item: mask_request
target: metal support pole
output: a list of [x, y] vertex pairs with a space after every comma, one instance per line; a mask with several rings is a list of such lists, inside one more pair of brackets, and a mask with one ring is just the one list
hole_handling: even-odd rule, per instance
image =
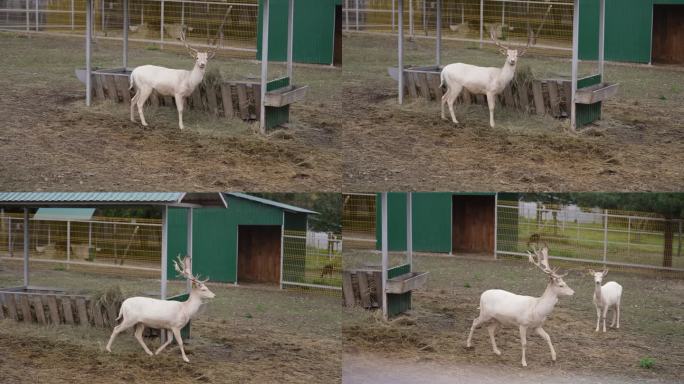
[[[484, 0], [481, 0], [480, 3], [480, 43], [479, 47], [481, 48], [483, 47], [484, 29]], [[580, 0], [575, 0], [578, 1]]]
[[406, 234], [407, 262], [409, 265], [410, 271], [412, 271], [413, 247], [412, 212], [412, 192], [407, 192], [406, 199], [406, 211], [407, 209], [406, 224], [407, 232]]
[[89, 223], [88, 241], [88, 252], [90, 252], [90, 250], [92, 247], [92, 223], [93, 222]]
[[287, 75], [289, 79], [291, 86], [293, 83], [293, 45], [294, 23], [294, 10], [295, 0], [288, 0], [288, 19], [287, 52]]
[[391, 0], [392, 13], [391, 17], [392, 29], [392, 33], [394, 33], [396, 29], [396, 19], [395, 21], [396, 13], [396, 8], [395, 4], [396, 0]]
[[414, 38], [414, 17], [413, 0], [409, 0], [409, 34], [410, 38]]
[[35, 31], [39, 31], [39, 0], [34, 0], [35, 4]]
[[[388, 318], [388, 311], [386, 287], [388, 276], [388, 229], [387, 192], [383, 192], [381, 195], [381, 238], [382, 244], [381, 248], [382, 256], [382, 297], [383, 295], [382, 303], [383, 317], [386, 321]], [[399, 1], [401, 5], [402, 0]]]
[[628, 258], [632, 257], [631, 256], [631, 250], [630, 252], [631, 244], [631, 217], [628, 217], [628, 229], [627, 248]]
[[494, 216], [494, 255], [493, 255], [495, 260], [498, 259], [497, 251], [498, 245], [498, 193], [499, 192], [495, 193]]
[[605, 47], [604, 49], [605, 41], [605, 0], [600, 0], [599, 21], [599, 31], [598, 54], [598, 72], [601, 76], [601, 81], [603, 81], [604, 67], [604, 61]]
[[168, 206], [164, 206], [162, 210], [162, 233], [161, 256], [161, 278], [160, 297], [162, 300], [166, 299], [167, 293], [167, 282], [168, 254], [167, 256], [168, 248]]
[[261, 46], [262, 50], [261, 67], [261, 84], [260, 126], [260, 132], [265, 135], [266, 132], [266, 113], [265, 102], [267, 82], [268, 73], [269, 29], [270, 17], [269, 19], [270, 9], [270, 0], [264, 0], [263, 20], [262, 31], [262, 42]]
[[8, 234], [8, 252], [11, 258], [12, 256], [13, 258], [13, 251], [14, 249], [12, 235], [12, 218], [8, 216], [8, 227], [9, 225]]
[[349, 0], [345, 0], [345, 28], [346, 32], [349, 32]]
[[30, 27], [30, 16], [29, 11], [30, 7], [29, 0], [26, 0], [25, 4], [26, 14], [26, 31], [29, 31]]
[[[193, 208], [187, 208], [186, 215], [186, 244], [187, 242], [186, 249], [186, 257], [189, 257], [191, 261], [191, 270], [192, 272], [194, 262], [193, 257]], [[186, 280], [186, 290], [189, 294], [192, 288], [190, 280]]]
[[281, 231], [280, 254], [280, 274], [279, 272], [280, 278], [279, 276], [280, 284], [280, 289], [283, 289], [283, 273], [284, 257], [284, 253], [285, 231], [285, 213], [283, 210], [282, 217]]
[[66, 267], [67, 271], [69, 269], [71, 252], [71, 222], [67, 220], [67, 230], [66, 228], [67, 234], [66, 242], [67, 252], [67, 262]]
[[579, 0], [574, 0], [573, 25], [573, 33], [572, 56], [572, 68], [571, 81], [572, 85], [571, 90], [571, 129], [576, 131], [576, 104], [575, 102], [577, 89], [578, 67], [579, 34]]
[[123, 0], [123, 67], [125, 71], [128, 65], [128, 43], [129, 21], [129, 0]]
[[398, 77], [398, 100], [400, 105], [403, 104], [404, 93], [404, 75], [403, 52], [404, 35], [403, 20], [403, 0], [398, 0], [398, 6], [399, 10], [398, 15]]
[[23, 232], [24, 230], [23, 246], [24, 266], [23, 270], [24, 278], [24, 287], [29, 287], [29, 212], [28, 208], [24, 208], [24, 212], [23, 225], [24, 225]]
[[358, 31], [359, 31], [359, 0], [355, 0], [355, 30]]
[[92, 75], [91, 60], [91, 46], [92, 10], [92, 0], [86, 0], [86, 67], [86, 107], [91, 105], [92, 92], [91, 79]]
[[503, 32], [503, 31], [505, 23], [505, 7], [506, 5], [505, 0], [503, 0], [502, 5], [502, 14], [501, 18], [502, 34]]
[[70, 4], [71, 10], [71, 19], [70, 17], [71, 25], [71, 30], [73, 31], [75, 28], [75, 9], [74, 0], [71, 0]]
[[442, 30], [441, 32], [442, 26], [442, 0], [437, 0], [436, 3], [436, 65], [438, 68], [441, 64], [441, 54], [442, 34]]
[[[101, 0], [101, 31], [104, 32], [105, 30], [105, 5], [106, 1], [105, 0]], [[141, 22], [142, 24], [142, 21]]]
[[160, 44], [161, 48], [163, 48], [164, 36], [164, 4], [165, 6], [164, 0], [161, 0], [160, 7]]
[[422, 24], [425, 36], [427, 36], [428, 33], [427, 28], [427, 11], [426, 0], [423, 0], [422, 3]]
[[607, 260], [607, 255], [608, 235], [608, 211], [604, 209], [604, 235], [603, 258], [604, 266]]
[[181, 4], [181, 25], [183, 26], [185, 23], [185, 12], [184, 1], [182, 1]]

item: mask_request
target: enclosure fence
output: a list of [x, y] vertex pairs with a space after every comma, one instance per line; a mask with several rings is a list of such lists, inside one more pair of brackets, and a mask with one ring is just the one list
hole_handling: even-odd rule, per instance
[[343, 233], [346, 249], [354, 249], [358, 248], [363, 249], [376, 249], [376, 194], [343, 194], [343, 212], [342, 219]]
[[[546, 1], [540, 0], [443, 0], [441, 12], [442, 40], [451, 40], [477, 42], [481, 45], [490, 43], [489, 32], [493, 28], [499, 40], [524, 44], [531, 35], [536, 48], [545, 49], [570, 53], [572, 46], [573, 13], [573, 0]], [[343, 12], [343, 27], [346, 32], [396, 34], [398, 30], [398, 0], [345, 0]], [[436, 34], [436, 24], [437, 4], [435, 0], [403, 0], [403, 13], [404, 27], [409, 38], [427, 38], [434, 39]]]
[[[209, 46], [220, 36], [219, 53], [226, 56], [253, 58], [256, 53], [258, 10], [257, 0], [233, 0], [229, 2], [181, 0], [129, 0], [129, 41], [148, 45], [183, 47], [179, 37], [182, 30], [186, 29], [187, 39], [193, 46]], [[0, 30], [59, 35], [84, 35], [86, 28], [86, 0], [0, 0]], [[93, 22], [91, 34], [95, 41], [102, 40], [123, 40], [123, 0], [93, 0]]]
[[339, 295], [341, 291], [342, 280], [341, 276], [342, 270], [342, 238], [340, 234], [290, 230], [284, 230], [282, 236], [282, 246], [281, 287], [286, 288], [320, 292], [335, 295]]
[[682, 220], [669, 220], [657, 214], [630, 211], [604, 210], [573, 206], [562, 206], [529, 202], [499, 201], [497, 205], [497, 238], [496, 249], [497, 255], [527, 256], [526, 252], [534, 244], [548, 243], [550, 257], [582, 265], [590, 263], [604, 265], [612, 269], [631, 269], [667, 271], [679, 277], [684, 277], [684, 257], [682, 247], [682, 236], [683, 224]]
[[[160, 267], [162, 221], [153, 219], [122, 219], [107, 217], [96, 217], [90, 220], [54, 221], [29, 219], [29, 262], [51, 265], [55, 268], [69, 269], [74, 268], [81, 269], [85, 268], [108, 273], [149, 272], [158, 275]], [[0, 260], [23, 262], [24, 235], [22, 214], [3, 214], [0, 218]]]

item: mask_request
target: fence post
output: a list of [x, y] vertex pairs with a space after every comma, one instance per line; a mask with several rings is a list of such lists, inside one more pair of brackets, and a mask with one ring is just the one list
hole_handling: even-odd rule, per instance
[[608, 210], [604, 208], [604, 241], [603, 254], [603, 258], [604, 266], [607, 260], [607, 255], [608, 235]]
[[423, 3], [422, 11], [423, 15], [422, 16], [422, 20], [423, 28], [425, 36], [427, 36], [428, 35], [426, 19], [426, 13], [427, 9], [426, 4], [426, 0], [423, 0], [422, 5]]
[[284, 253], [285, 231], [285, 213], [283, 210], [282, 217], [281, 231], [280, 258], [280, 288], [282, 291], [283, 287], [283, 275], [284, 269], [283, 271], [284, 261]]
[[628, 259], [631, 255], [630, 247], [631, 239], [631, 217], [632, 216], [628, 217], [628, 232], [627, 247]]
[[11, 217], [8, 217], [8, 223], [9, 227], [8, 234], [8, 252], [11, 258], [12, 257], [13, 257], [13, 248], [12, 229], [12, 221]]
[[104, 35], [105, 27], [105, 0], [101, 0], [101, 31]]
[[359, 0], [355, 0], [355, 30], [358, 31], [359, 31]]
[[[92, 222], [89, 222], [89, 226], [88, 243], [88, 252], [90, 253], [90, 250], [92, 247]], [[90, 255], [89, 253], [89, 257]]]
[[28, 32], [30, 28], [30, 24], [29, 5], [29, 0], [26, 0], [25, 4], [26, 14], [26, 31]]
[[68, 270], [69, 268], [71, 252], [71, 235], [70, 237], [71, 222], [67, 220], [67, 260], [66, 269]]
[[414, 37], [414, 17], [413, 0], [409, 0], [409, 34], [412, 40]]
[[392, 0], [391, 2], [392, 10], [391, 18], [392, 28], [392, 32], [394, 33], [396, 29], [396, 24], [395, 20], [396, 14], [396, 9], [395, 4], [396, 0]]
[[163, 48], [164, 36], [164, 0], [161, 0], [161, 4], [160, 9], [161, 7], [160, 16], [160, 48]]
[[35, 31], [38, 31], [39, 29], [39, 0], [34, 0], [35, 2]]
[[24, 216], [23, 223], [24, 227], [23, 230], [24, 234], [23, 243], [23, 248], [24, 264], [23, 268], [24, 280], [24, 286], [27, 287], [29, 286], [29, 212], [28, 208], [24, 208]]
[[484, 23], [483, 25], [484, 19], [484, 0], [481, 0], [480, 3], [480, 50], [483, 46], [484, 28]]
[[73, 31], [75, 28], [75, 17], [74, 15], [75, 11], [74, 0], [71, 0], [71, 30]]
[[346, 32], [349, 32], [349, 0], [345, 0], [345, 28]]
[[181, 26], [182, 28], [185, 23], [185, 14], [184, 1], [181, 1]]

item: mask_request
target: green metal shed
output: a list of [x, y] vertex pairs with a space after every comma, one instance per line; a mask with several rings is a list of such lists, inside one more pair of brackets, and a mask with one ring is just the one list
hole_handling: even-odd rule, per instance
[[[296, 0], [294, 14], [294, 41], [293, 54], [295, 62], [338, 66], [342, 64], [342, 0]], [[271, 0], [271, 15], [269, 25], [269, 44], [268, 55], [270, 61], [287, 61], [287, 0]], [[257, 45], [257, 59], [261, 59], [263, 10], [264, 0], [259, 0], [258, 32]]]
[[[217, 282], [234, 283], [249, 281], [265, 283], [281, 283], [284, 276], [289, 282], [304, 272], [304, 253], [301, 263], [288, 263], [283, 270], [282, 236], [285, 230], [303, 232], [307, 230], [308, 215], [316, 212], [301, 208], [241, 193], [225, 193], [224, 197], [228, 208], [201, 208], [193, 209], [192, 218], [192, 240], [193, 272]], [[183, 208], [168, 208], [168, 223], [169, 227], [167, 269], [169, 276], [177, 277], [171, 261], [180, 254], [184, 254], [188, 243], [188, 238], [184, 235], [187, 227], [187, 210]], [[305, 246], [295, 247], [305, 253]]]
[[[494, 254], [497, 239], [496, 212], [496, 203], [498, 199], [516, 200], [518, 195], [505, 193], [463, 193], [441, 192], [414, 192], [412, 200], [413, 210], [412, 216], [413, 242], [413, 250], [420, 252], [443, 253], [479, 253]], [[390, 251], [406, 251], [406, 193], [388, 193], [388, 246]], [[376, 222], [378, 226], [376, 238], [377, 250], [382, 248], [380, 210], [377, 204], [376, 213]]]
[[[606, 60], [642, 63], [655, 63], [684, 64], [684, 0], [606, 0], [605, 55]], [[587, 60], [596, 60], [598, 53], [599, 0], [581, 0], [580, 4], [579, 53], [580, 59]]]

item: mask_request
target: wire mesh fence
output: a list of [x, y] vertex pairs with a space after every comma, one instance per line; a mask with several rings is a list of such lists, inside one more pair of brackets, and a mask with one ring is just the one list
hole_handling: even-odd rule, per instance
[[[233, 0], [229, 2], [181, 0], [130, 0], [128, 5], [129, 13], [128, 41], [135, 43], [182, 47], [179, 37], [182, 30], [186, 31], [188, 42], [194, 46], [210, 46], [218, 37], [220, 41], [219, 52], [224, 55], [236, 57], [254, 57], [256, 50], [258, 15], [258, 7], [257, 0]], [[84, 34], [86, 29], [86, 0], [0, 0], [0, 30], [6, 30], [55, 34]], [[93, 17], [92, 34], [95, 39], [118, 40], [123, 39], [124, 19], [124, 0], [93, 0]]]
[[[97, 217], [87, 221], [50, 221], [29, 219], [29, 261], [57, 265], [61, 268], [86, 268], [119, 273], [134, 270], [158, 273], [160, 269], [161, 251], [161, 221], [153, 219], [130, 219], [103, 217]], [[0, 219], [0, 258], [10, 261], [14, 260], [23, 261], [24, 241], [23, 215], [5, 214]]]
[[[443, 39], [490, 43], [489, 33], [492, 28], [499, 40], [525, 44], [531, 36], [536, 48], [571, 51], [573, 22], [573, 0], [546, 1], [540, 0], [443, 0], [441, 10], [441, 31]], [[398, 33], [398, 0], [345, 0], [343, 12], [344, 31], [351, 32]], [[437, 0], [403, 0], [403, 23], [406, 36], [413, 38], [432, 38], [436, 37]]]
[[682, 248], [682, 220], [669, 220], [659, 215], [650, 213], [613, 210], [602, 210], [594, 208], [578, 207], [573, 205], [563, 206], [525, 202], [513, 202], [499, 201], [497, 208], [498, 221], [497, 238], [497, 255], [524, 255], [533, 243], [548, 243], [550, 256], [571, 262], [598, 264], [620, 269], [634, 269], [668, 271], [678, 276], [684, 276], [684, 256]]
[[343, 212], [342, 219], [343, 233], [346, 249], [376, 249], [376, 194], [343, 194]]
[[282, 287], [322, 292], [334, 295], [339, 295], [341, 291], [342, 279], [342, 236], [333, 233], [311, 232], [289, 230], [284, 230], [282, 241]]

